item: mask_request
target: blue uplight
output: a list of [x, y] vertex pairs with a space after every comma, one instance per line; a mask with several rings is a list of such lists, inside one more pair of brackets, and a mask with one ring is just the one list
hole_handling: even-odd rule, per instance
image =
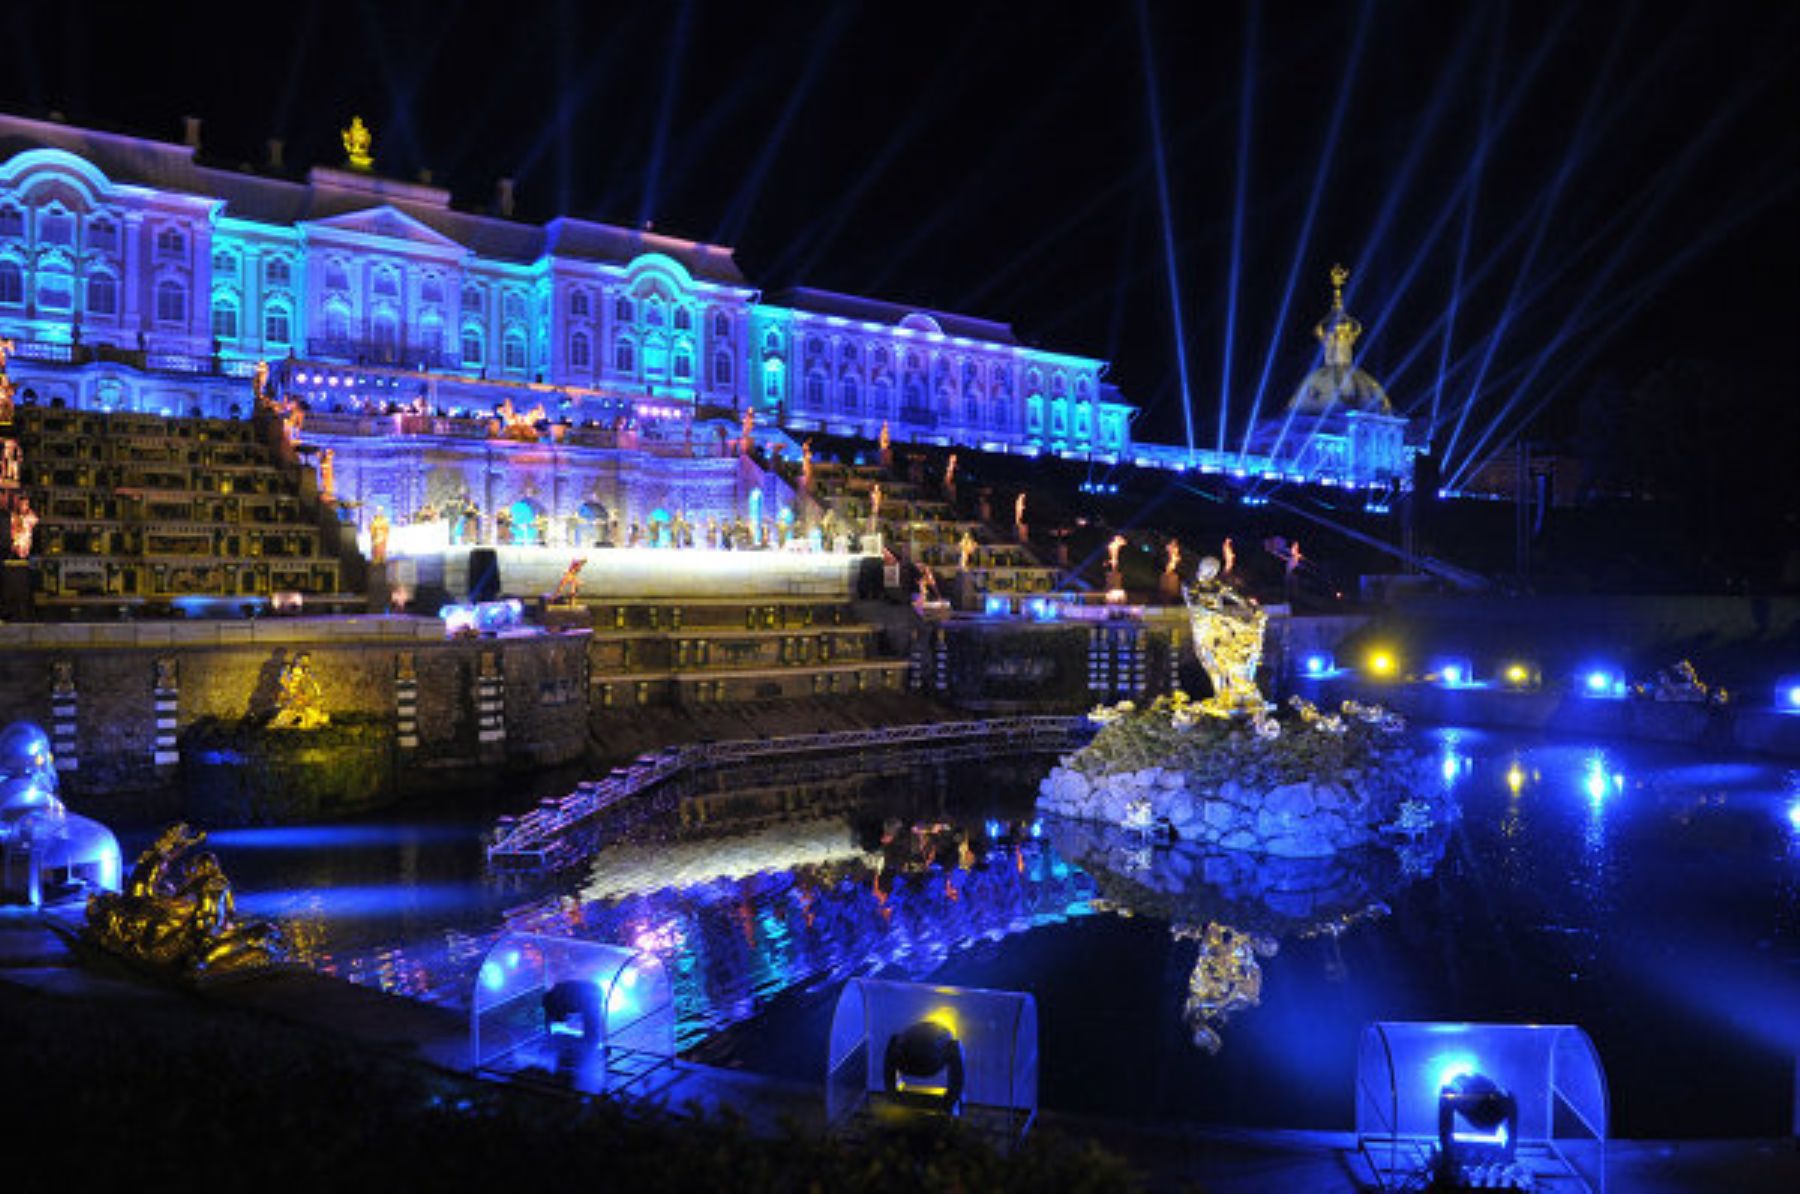
[[1478, 1072], [1478, 1061], [1472, 1054], [1458, 1053], [1454, 1054], [1434, 1056], [1428, 1064], [1428, 1068], [1434, 1079], [1432, 1088], [1434, 1093], [1447, 1087], [1459, 1077], [1466, 1076]]
[[1332, 670], [1332, 656], [1323, 653], [1311, 653], [1306, 656], [1303, 663], [1304, 670], [1306, 675], [1315, 677], [1324, 676]]
[[1776, 706], [1779, 711], [1800, 713], [1800, 676], [1785, 676], [1778, 681], [1776, 687]]

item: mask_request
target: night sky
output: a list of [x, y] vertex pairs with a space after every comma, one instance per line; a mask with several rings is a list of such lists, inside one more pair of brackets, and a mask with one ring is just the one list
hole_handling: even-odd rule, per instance
[[175, 141], [185, 114], [204, 118], [203, 156], [215, 164], [261, 163], [265, 138], [283, 137], [290, 171], [342, 161], [336, 131], [358, 112], [374, 128], [378, 171], [407, 179], [426, 167], [463, 208], [490, 205], [497, 177], [515, 177], [521, 217], [577, 215], [735, 245], [744, 271], [767, 291], [799, 283], [1011, 321], [1028, 342], [1105, 357], [1127, 397], [1147, 409], [1135, 435], [1180, 442], [1185, 434], [1147, 64], [1160, 110], [1172, 245], [1197, 443], [1217, 441], [1224, 392], [1228, 442], [1239, 440], [1256, 399], [1277, 410], [1316, 356], [1309, 328], [1330, 304], [1326, 270], [1337, 260], [1354, 269], [1348, 304], [1370, 328], [1362, 357], [1402, 409], [1436, 420], [1440, 439], [1467, 413], [1457, 454], [1504, 442], [1535, 406], [1531, 436], [1570, 432], [1577, 400], [1595, 384], [1631, 385], [1673, 356], [1700, 358], [1730, 378], [1731, 419], [1797, 402], [1791, 364], [1800, 258], [1795, 219], [1800, 7], [1791, 3], [1467, 4], [1016, 3], [393, 3], [194, 6], [65, 2], [6, 6], [0, 106]]

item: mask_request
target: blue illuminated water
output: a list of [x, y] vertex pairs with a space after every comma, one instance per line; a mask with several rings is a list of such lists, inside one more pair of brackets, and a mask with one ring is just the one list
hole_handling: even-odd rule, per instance
[[[482, 877], [478, 822], [453, 817], [308, 830], [233, 830], [213, 838], [247, 913], [281, 918], [302, 955], [322, 969], [396, 992], [463, 1007], [485, 946], [505, 924], [637, 944], [663, 953], [674, 978], [683, 1046], [694, 1059], [818, 1082], [833, 998], [844, 976], [863, 973], [1034, 991], [1042, 1029], [1041, 1101], [1046, 1108], [1121, 1117], [1343, 1129], [1350, 1126], [1355, 1041], [1362, 1025], [1376, 1018], [1575, 1022], [1595, 1037], [1610, 1077], [1616, 1135], [1781, 1136], [1788, 1128], [1800, 1031], [1800, 780], [1780, 765], [1635, 745], [1574, 743], [1492, 732], [1426, 732], [1465, 813], [1444, 835], [1325, 864], [1255, 864], [1245, 858], [1152, 850], [1033, 818], [1034, 786], [1051, 759], [991, 760], [918, 766], [871, 763], [860, 776], [730, 777], [600, 849], [591, 871], [554, 885], [503, 886]], [[1195, 1046], [1188, 982], [1207, 922], [1262, 936], [1278, 948], [1261, 962], [1260, 1003], [1207, 1021], [1222, 1043], [1216, 1056]]]

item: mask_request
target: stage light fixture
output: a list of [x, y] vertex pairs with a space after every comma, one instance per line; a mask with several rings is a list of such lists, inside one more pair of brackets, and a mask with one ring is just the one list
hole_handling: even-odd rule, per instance
[[961, 1045], [951, 1027], [935, 1018], [917, 1022], [890, 1037], [884, 1055], [883, 1077], [885, 1090], [897, 1100], [914, 1106], [955, 1114], [959, 1113], [965, 1082], [964, 1058]]
[[1444, 1189], [1464, 1189], [1470, 1184], [1465, 1178], [1473, 1170], [1510, 1165], [1516, 1157], [1518, 1117], [1517, 1098], [1480, 1072], [1472, 1070], [1456, 1074], [1441, 1085], [1438, 1097], [1438, 1186]]

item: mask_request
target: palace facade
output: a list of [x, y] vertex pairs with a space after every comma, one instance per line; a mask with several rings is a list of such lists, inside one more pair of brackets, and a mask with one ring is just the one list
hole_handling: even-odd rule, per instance
[[686, 423], [700, 406], [755, 410], [766, 423], [874, 437], [886, 422], [894, 439], [1009, 450], [1127, 455], [1133, 411], [1103, 379], [1104, 361], [1024, 346], [1005, 324], [809, 289], [765, 296], [742, 275], [729, 248], [563, 216], [538, 225], [512, 218], [511, 184], [503, 180], [491, 215], [458, 210], [444, 188], [383, 177], [370, 167], [366, 137], [343, 168], [312, 167], [301, 181], [281, 176], [277, 146], [265, 172], [209, 166], [199, 155], [199, 121], [189, 121], [185, 143], [170, 143], [0, 115], [0, 334], [15, 341], [14, 374], [23, 400], [83, 409], [222, 415], [250, 410], [249, 372], [258, 359], [282, 364], [281, 381], [316, 405], [431, 403], [453, 388], [460, 408], [483, 413], [507, 399], [574, 423]]

